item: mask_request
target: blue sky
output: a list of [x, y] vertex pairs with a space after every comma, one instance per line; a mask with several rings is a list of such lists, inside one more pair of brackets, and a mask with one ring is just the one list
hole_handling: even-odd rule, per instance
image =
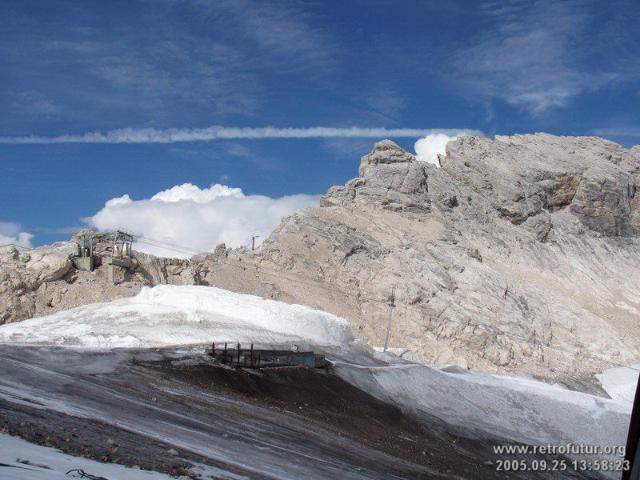
[[[640, 142], [640, 35], [638, 1], [387, 1], [377, 0], [336, 2], [223, 0], [59, 1], [4, 0], [0, 9], [0, 226], [34, 234], [34, 245], [64, 238], [86, 218], [100, 211], [107, 200], [126, 194], [137, 201], [186, 182], [205, 188], [216, 182], [243, 189], [244, 193], [279, 197], [298, 193], [317, 194], [356, 175], [358, 160], [377, 138], [356, 137], [224, 139], [173, 142], [165, 129], [180, 129], [184, 133], [213, 126], [249, 128], [306, 128], [475, 129], [488, 135], [540, 131], [571, 135], [599, 134], [628, 146]], [[149, 128], [166, 143], [115, 143], [108, 132], [129, 128], [129, 140]], [[418, 136], [395, 138], [410, 151]], [[95, 131], [107, 135], [96, 144], [87, 140]]]

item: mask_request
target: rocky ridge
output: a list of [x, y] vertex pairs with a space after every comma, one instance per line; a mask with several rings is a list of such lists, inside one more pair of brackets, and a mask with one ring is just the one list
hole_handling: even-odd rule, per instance
[[[463, 137], [448, 144], [446, 156], [440, 158], [441, 168], [419, 161], [389, 140], [379, 142], [362, 159], [358, 177], [327, 192], [318, 206], [288, 216], [257, 251], [219, 247], [214, 252], [193, 257], [190, 261], [158, 258], [136, 252], [137, 266], [118, 286], [108, 282], [105, 264], [90, 272], [78, 272], [67, 262], [72, 242], [26, 251], [5, 247], [0, 253], [0, 324], [81, 304], [136, 294], [141, 286], [164, 283], [212, 285], [320, 308], [350, 319], [356, 336], [374, 346], [383, 345], [388, 315], [387, 299], [394, 287], [396, 296], [390, 344], [410, 351], [424, 360], [458, 365], [485, 371], [527, 373], [547, 378], [587, 375], [616, 365], [635, 363], [640, 357], [640, 303], [637, 288], [640, 275], [638, 248], [640, 229], [640, 147], [629, 149], [596, 137], [561, 137], [539, 134], [495, 138]], [[102, 260], [110, 254], [110, 243], [103, 238], [97, 251]]]

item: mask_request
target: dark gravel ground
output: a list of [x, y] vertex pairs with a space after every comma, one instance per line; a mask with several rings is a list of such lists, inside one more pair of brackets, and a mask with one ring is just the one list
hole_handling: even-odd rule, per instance
[[36, 443], [56, 447], [68, 453], [198, 479], [192, 464], [211, 465], [218, 470], [208, 479], [237, 475], [253, 478], [403, 478], [411, 479], [590, 478], [570, 472], [555, 472], [554, 477], [540, 472], [497, 472], [492, 445], [508, 443], [489, 435], [468, 437], [440, 422], [429, 418], [414, 418], [358, 389], [327, 370], [300, 368], [267, 369], [260, 371], [237, 370], [213, 365], [206, 355], [191, 352], [153, 351], [77, 352], [59, 349], [0, 347], [0, 429]]

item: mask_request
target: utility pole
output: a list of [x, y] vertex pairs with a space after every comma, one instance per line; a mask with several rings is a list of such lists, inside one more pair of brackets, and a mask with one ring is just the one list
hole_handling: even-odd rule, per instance
[[392, 289], [391, 294], [388, 299], [388, 319], [387, 330], [384, 345], [383, 351], [387, 351], [390, 334], [390, 329], [391, 329], [393, 309], [395, 308], [395, 285]]
[[255, 235], [253, 236], [252, 237], [252, 250], [255, 250], [255, 239], [260, 237], [260, 235]]

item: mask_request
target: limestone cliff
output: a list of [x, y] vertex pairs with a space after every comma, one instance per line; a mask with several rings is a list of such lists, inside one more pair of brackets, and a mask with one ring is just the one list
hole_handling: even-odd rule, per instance
[[640, 231], [640, 148], [626, 150], [613, 142], [591, 137], [560, 137], [538, 134], [487, 139], [469, 136], [450, 143], [440, 168], [422, 163], [390, 141], [379, 142], [362, 160], [359, 177], [329, 191], [318, 208], [307, 209], [285, 219], [258, 252], [223, 256], [201, 281], [323, 308], [351, 319], [356, 335], [372, 345], [383, 345], [387, 319], [387, 299], [394, 285], [397, 297], [390, 345], [410, 349], [429, 361], [450, 362], [483, 370], [524, 372], [549, 377], [589, 372], [639, 361], [640, 319], [640, 259], [638, 235]]

